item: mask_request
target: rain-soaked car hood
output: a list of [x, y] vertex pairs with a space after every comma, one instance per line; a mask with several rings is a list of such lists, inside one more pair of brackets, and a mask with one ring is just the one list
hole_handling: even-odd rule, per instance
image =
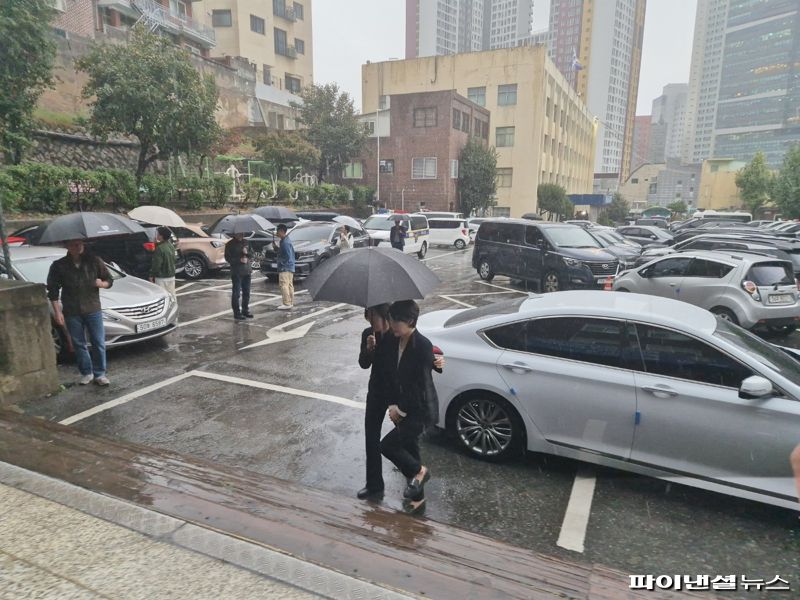
[[613, 254], [602, 248], [582, 248], [560, 247], [555, 249], [555, 253], [566, 257], [584, 261], [612, 261], [617, 260], [617, 257]]
[[127, 276], [120, 279], [115, 280], [111, 288], [100, 290], [101, 305], [103, 309], [113, 309], [116, 307], [122, 307], [143, 304], [156, 301], [167, 296], [166, 292], [158, 286], [147, 281], [131, 276]]

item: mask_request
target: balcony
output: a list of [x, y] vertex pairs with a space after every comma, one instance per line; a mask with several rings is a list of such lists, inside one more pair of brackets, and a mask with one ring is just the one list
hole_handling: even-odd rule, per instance
[[273, 3], [273, 14], [286, 20], [292, 22], [296, 22], [297, 20], [293, 7], [281, 4]]
[[197, 43], [209, 48], [215, 46], [215, 33], [213, 29], [184, 14], [176, 14], [169, 8], [153, 0], [98, 0], [98, 6], [110, 8], [132, 18], [140, 19], [153, 29], [162, 28], [173, 35], [180, 35]]
[[294, 46], [288, 46], [282, 47], [278, 46], [275, 50], [276, 54], [284, 56], [291, 59], [297, 59], [298, 53]]

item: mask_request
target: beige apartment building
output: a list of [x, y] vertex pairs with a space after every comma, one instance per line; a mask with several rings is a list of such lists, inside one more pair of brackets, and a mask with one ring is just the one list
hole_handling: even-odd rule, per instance
[[256, 66], [258, 84], [295, 94], [313, 82], [312, 0], [244, 0], [201, 0], [202, 10], [194, 10], [201, 13], [206, 25], [214, 30], [216, 45], [211, 51], [211, 57], [243, 57]]
[[362, 66], [362, 110], [366, 115], [386, 106], [390, 95], [453, 90], [491, 112], [491, 129], [488, 142], [497, 149], [497, 205], [494, 214], [517, 217], [537, 209], [537, 188], [540, 183], [555, 183], [561, 185], [570, 193], [591, 193], [593, 183], [595, 128], [592, 116], [585, 105], [548, 56], [544, 45], [366, 64]]
[[740, 170], [746, 166], [746, 162], [730, 158], [704, 160], [702, 165], [697, 202], [697, 209], [724, 210], [737, 210], [742, 208], [742, 202], [739, 189], [736, 184], [736, 176]]

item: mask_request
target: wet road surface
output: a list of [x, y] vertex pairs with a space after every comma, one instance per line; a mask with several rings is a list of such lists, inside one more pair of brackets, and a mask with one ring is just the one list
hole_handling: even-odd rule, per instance
[[[312, 302], [299, 283], [296, 308], [288, 314], [273, 310], [279, 303], [277, 286], [254, 274], [252, 306], [256, 319], [242, 323], [233, 320], [229, 308], [229, 282], [223, 277], [190, 284], [178, 281], [181, 327], [165, 340], [109, 351], [109, 375], [113, 383], [108, 389], [69, 387], [59, 395], [23, 406], [26, 413], [57, 421], [75, 418], [74, 427], [94, 434], [180, 452], [349, 496], [363, 486], [363, 408], [368, 374], [357, 366], [359, 335], [365, 324], [360, 308]], [[546, 554], [599, 563], [634, 574], [739, 575], [770, 580], [777, 574], [791, 581], [793, 592], [800, 589], [800, 524], [797, 513], [743, 500], [549, 456], [532, 455], [504, 464], [485, 463], [464, 455], [446, 435], [434, 434], [423, 443], [423, 454], [434, 475], [427, 487], [427, 517]], [[491, 286], [480, 282], [471, 266], [471, 249], [461, 252], [431, 250], [426, 262], [444, 281], [436, 295], [421, 303], [423, 312], [487, 304], [518, 296], [523, 289], [500, 277]], [[597, 475], [582, 554], [557, 546], [577, 469]], [[399, 508], [403, 477], [385, 462], [386, 505]], [[77, 378], [72, 366], [61, 366], [61, 379], [71, 384]], [[800, 347], [800, 335], [794, 334], [779, 343]], [[728, 592], [733, 597], [754, 597], [750, 594]]]

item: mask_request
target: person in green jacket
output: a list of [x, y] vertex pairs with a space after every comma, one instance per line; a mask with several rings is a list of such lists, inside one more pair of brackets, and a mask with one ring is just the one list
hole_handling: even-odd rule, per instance
[[171, 296], [174, 301], [176, 300], [175, 281], [175, 272], [176, 252], [174, 247], [170, 241], [172, 234], [169, 228], [165, 227], [158, 227], [157, 232], [156, 240], [157, 245], [152, 258], [150, 274], [150, 281], [163, 288]]

